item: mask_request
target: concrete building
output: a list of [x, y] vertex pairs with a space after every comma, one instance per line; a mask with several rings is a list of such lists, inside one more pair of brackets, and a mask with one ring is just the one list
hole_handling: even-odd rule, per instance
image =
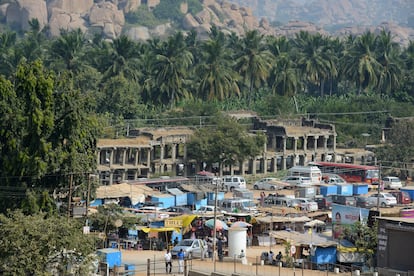
[[[130, 138], [114, 139], [99, 139], [97, 146], [97, 168], [101, 184], [107, 185], [128, 180], [135, 180], [139, 177], [149, 177], [155, 174], [160, 175], [166, 174], [173, 175], [191, 176], [203, 169], [193, 161], [188, 160], [186, 144], [194, 130], [187, 127], [143, 128], [130, 131]], [[252, 133], [262, 132], [266, 134], [267, 140], [263, 148], [263, 154], [234, 166], [224, 167], [220, 174], [229, 175], [237, 174], [244, 175], [250, 175], [272, 173], [289, 168], [296, 165], [306, 165], [312, 161], [335, 161], [344, 162], [344, 155], [339, 154], [336, 148], [336, 133], [334, 125], [320, 123], [314, 120], [301, 119], [293, 120], [262, 120], [253, 116]]]

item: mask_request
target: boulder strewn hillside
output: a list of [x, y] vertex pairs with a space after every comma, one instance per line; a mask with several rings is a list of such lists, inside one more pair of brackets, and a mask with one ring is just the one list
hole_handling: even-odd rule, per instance
[[[166, 0], [14, 0], [0, 1], [0, 23], [6, 24], [16, 30], [26, 30], [30, 27], [28, 23], [32, 18], [37, 18], [41, 27], [47, 26], [51, 36], [56, 36], [60, 34], [60, 30], [72, 30], [80, 28], [84, 32], [94, 34], [99, 33], [110, 39], [118, 37], [123, 33], [135, 40], [145, 40], [155, 37], [167, 36], [179, 28], [185, 31], [195, 29], [202, 36], [206, 34], [213, 25], [226, 32], [241, 35], [247, 30], [258, 29], [262, 34], [291, 36], [300, 31], [317, 32], [324, 34], [333, 34], [338, 36], [363, 33], [368, 29], [375, 32], [384, 28], [392, 32], [395, 36], [395, 41], [405, 45], [414, 38], [414, 30], [406, 25], [386, 22], [374, 25], [358, 24], [352, 24], [353, 20], [358, 16], [365, 18], [362, 22], [369, 23], [373, 16], [369, 14], [371, 10], [378, 11], [378, 6], [374, 9], [368, 9], [364, 0], [337, 0], [334, 5], [328, 1], [318, 0], [312, 1], [312, 6], [308, 5], [308, 1], [296, 0], [251, 0], [247, 1], [239, 0], [195, 0], [201, 8], [195, 12], [190, 9], [190, 0], [175, 0], [180, 6], [180, 22], [164, 21], [154, 26], [149, 27], [144, 24], [130, 24], [127, 19], [128, 15], [144, 8], [145, 12], [151, 13]], [[410, 10], [409, 0], [399, 0], [390, 14], [394, 14], [402, 6], [407, 5], [406, 11]], [[286, 19], [285, 23], [274, 26], [271, 22], [282, 22]], [[254, 15], [265, 16], [260, 18]], [[405, 17], [410, 17], [408, 12]], [[275, 17], [270, 16], [273, 12]], [[381, 0], [370, 0], [376, 2]]]
[[[134, 39], [146, 39], [154, 35], [164, 35], [169, 32], [172, 25], [168, 23], [152, 28], [141, 26], [131, 26], [126, 24], [125, 15], [136, 10], [142, 5], [140, 0], [50, 0], [14, 0], [0, 5], [0, 16], [6, 24], [15, 29], [27, 30], [29, 26], [28, 22], [34, 18], [38, 19], [41, 27], [48, 25], [51, 36], [59, 35], [61, 29], [70, 30], [79, 28], [84, 31], [94, 33], [100, 32], [108, 38], [118, 37], [123, 32], [129, 34]], [[201, 0], [203, 10], [195, 14], [191, 14], [185, 7], [185, 1], [181, 1], [183, 5], [182, 11], [183, 15], [180, 24], [185, 30], [195, 29], [202, 33], [207, 32], [213, 24], [224, 30], [241, 34], [247, 29], [261, 29], [266, 32], [265, 27], [261, 27], [257, 18], [253, 16], [251, 9], [242, 7], [225, 1], [217, 0]], [[149, 12], [160, 3], [160, 0], [147, 0], [145, 5]]]

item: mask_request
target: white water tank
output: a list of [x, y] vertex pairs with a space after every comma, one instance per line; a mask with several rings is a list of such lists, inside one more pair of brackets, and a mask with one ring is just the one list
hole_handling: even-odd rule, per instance
[[228, 231], [228, 246], [229, 250], [228, 252], [228, 256], [234, 258], [234, 257], [238, 258], [242, 250], [243, 250], [244, 254], [246, 254], [246, 248], [247, 232], [247, 228], [237, 227], [230, 227]]

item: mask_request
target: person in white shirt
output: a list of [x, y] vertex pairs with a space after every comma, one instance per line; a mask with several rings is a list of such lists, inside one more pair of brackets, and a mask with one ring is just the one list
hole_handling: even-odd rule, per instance
[[167, 274], [171, 274], [172, 270], [172, 256], [169, 250], [167, 248], [167, 251], [164, 256], [166, 268], [165, 267], [166, 271]]

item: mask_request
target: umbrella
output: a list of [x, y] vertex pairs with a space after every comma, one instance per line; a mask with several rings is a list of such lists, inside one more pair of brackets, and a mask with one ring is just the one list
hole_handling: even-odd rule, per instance
[[[216, 225], [215, 229], [218, 230], [228, 230], [228, 226], [227, 225], [224, 221], [218, 220], [216, 220], [216, 224], [214, 225]], [[206, 226], [210, 228], [213, 228], [214, 222], [214, 218], [207, 220], [205, 223]]]
[[325, 222], [322, 221], [317, 219], [314, 219], [314, 220], [307, 222], [303, 225], [306, 227], [310, 227], [323, 226], [325, 225]]
[[238, 221], [234, 222], [231, 226], [233, 228], [239, 227], [243, 228], [252, 226], [252, 225], [244, 221]]

